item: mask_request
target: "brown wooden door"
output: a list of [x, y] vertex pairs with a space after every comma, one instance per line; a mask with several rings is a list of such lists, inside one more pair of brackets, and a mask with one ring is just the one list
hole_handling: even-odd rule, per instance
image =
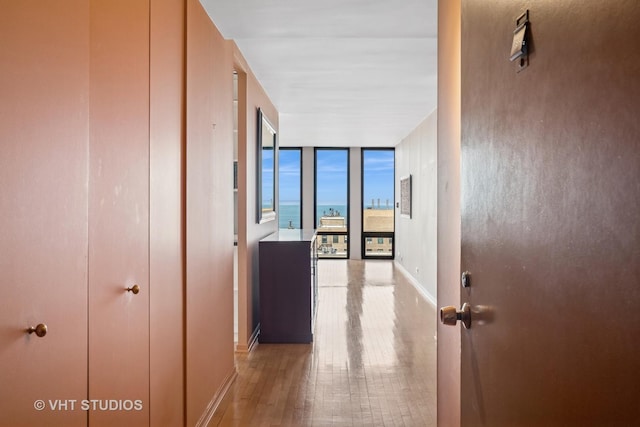
[[[472, 328], [462, 331], [461, 417], [463, 426], [607, 426], [638, 425], [640, 406], [637, 402], [640, 385], [640, 219], [640, 56], [638, 46], [640, 7], [635, 0], [608, 2], [545, 2], [523, 1], [483, 2], [463, 0], [462, 18], [461, 203], [462, 226], [461, 269], [472, 272], [471, 287], [460, 292], [462, 301], [472, 305]], [[515, 20], [528, 7], [530, 11], [533, 50], [529, 67], [519, 73], [508, 59]]]
[[[116, 425], [149, 426], [149, 252], [149, 4], [147, 0], [101, 0], [91, 2], [91, 64], [89, 218], [89, 396], [90, 402], [89, 425], [101, 426]], [[126, 291], [138, 284], [139, 292]]]
[[[77, 409], [81, 400], [86, 399], [87, 345], [87, 183], [88, 57], [86, 53], [88, 6], [84, 1], [62, 2], [3, 2], [0, 17], [0, 332], [0, 426], [86, 426], [86, 413]], [[27, 333], [27, 328], [41, 323], [47, 326], [47, 334], [42, 337]]]

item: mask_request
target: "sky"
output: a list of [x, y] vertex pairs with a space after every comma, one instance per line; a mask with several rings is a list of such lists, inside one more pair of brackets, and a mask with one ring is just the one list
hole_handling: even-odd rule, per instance
[[[317, 185], [317, 204], [322, 205], [347, 205], [347, 176], [348, 150], [317, 150], [316, 166], [319, 179]], [[377, 206], [377, 199], [380, 199], [380, 204], [383, 208], [389, 199], [389, 206], [393, 208], [394, 200], [394, 150], [364, 150], [363, 162], [364, 174], [364, 189], [363, 202], [365, 207], [370, 206], [373, 198]], [[280, 188], [280, 201], [284, 203], [300, 199], [300, 150], [281, 150], [279, 152]]]
[[279, 149], [279, 198], [281, 203], [284, 202], [299, 201], [300, 197], [300, 182], [301, 178], [300, 173], [300, 150], [293, 150]]
[[272, 207], [273, 198], [274, 196], [274, 149], [263, 149], [262, 152], [262, 200], [263, 207]]
[[347, 205], [347, 190], [348, 150], [344, 149], [338, 150], [316, 150], [316, 174], [317, 178], [316, 185], [316, 205]]
[[364, 150], [363, 169], [364, 173], [363, 180], [364, 185], [363, 200], [364, 207], [370, 206], [373, 198], [377, 207], [379, 198], [381, 207], [385, 207], [387, 200], [391, 209], [394, 204], [394, 151], [390, 150]]

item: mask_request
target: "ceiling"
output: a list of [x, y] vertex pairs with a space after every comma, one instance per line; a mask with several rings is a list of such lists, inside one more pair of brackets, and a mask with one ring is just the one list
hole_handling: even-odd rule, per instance
[[234, 40], [254, 73], [279, 112], [279, 142], [281, 146], [311, 146], [340, 147], [349, 146], [388, 147], [396, 145], [437, 107], [437, 0], [324, 0], [320, 2], [305, 0], [200, 0], [211, 18], [225, 38]]

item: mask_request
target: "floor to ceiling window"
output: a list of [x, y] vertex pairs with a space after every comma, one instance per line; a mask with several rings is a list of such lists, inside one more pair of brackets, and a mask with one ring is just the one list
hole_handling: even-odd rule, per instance
[[349, 150], [345, 148], [315, 148], [315, 198], [314, 221], [317, 231], [318, 256], [322, 258], [349, 258], [348, 233], [349, 167]]
[[301, 148], [288, 148], [281, 147], [279, 150], [279, 205], [278, 209], [279, 215], [279, 228], [298, 229], [302, 228], [302, 195], [301, 191], [302, 169], [302, 152]]
[[393, 148], [385, 148], [383, 149], [362, 149], [362, 199], [363, 203], [362, 210], [362, 258], [394, 258], [394, 195], [395, 153]]

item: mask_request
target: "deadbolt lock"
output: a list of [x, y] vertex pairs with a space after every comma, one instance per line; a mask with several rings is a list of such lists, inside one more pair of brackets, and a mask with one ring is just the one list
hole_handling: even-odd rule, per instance
[[467, 288], [471, 286], [471, 272], [467, 271], [466, 271], [462, 273], [461, 278], [461, 283], [463, 288]]

